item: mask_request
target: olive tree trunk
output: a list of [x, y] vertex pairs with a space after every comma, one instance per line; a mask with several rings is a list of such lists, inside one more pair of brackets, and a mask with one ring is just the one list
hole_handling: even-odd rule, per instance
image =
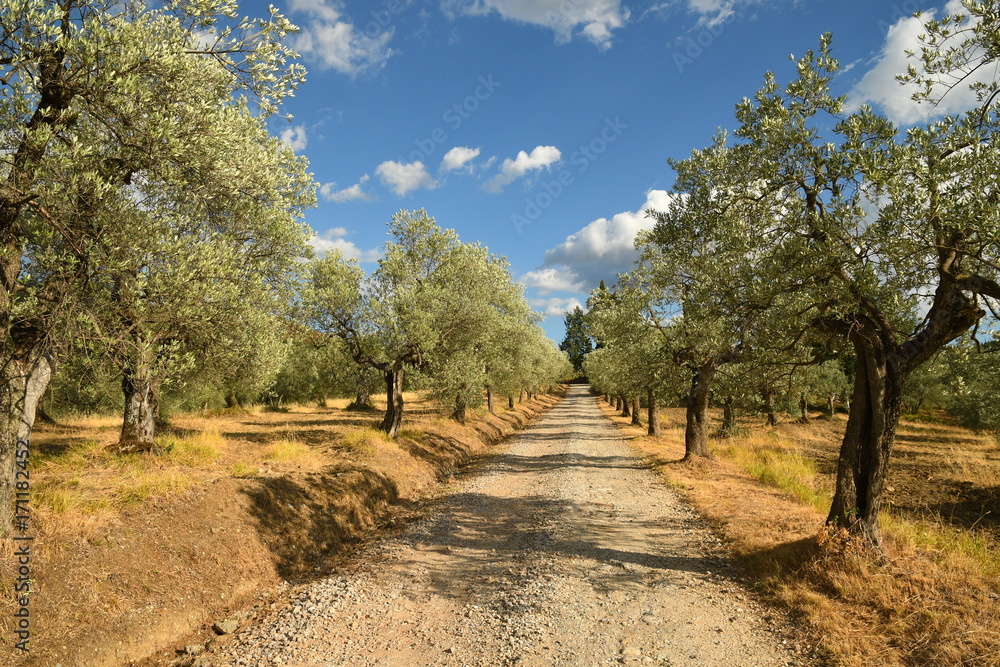
[[385, 432], [388, 436], [393, 438], [397, 436], [401, 427], [404, 406], [402, 389], [403, 383], [403, 368], [389, 368], [383, 371], [386, 384], [386, 411], [383, 419], [379, 426], [379, 430]]
[[774, 406], [774, 391], [768, 387], [766, 387], [761, 390], [761, 394], [763, 402], [763, 407], [766, 417], [766, 426], [777, 426], [777, 419]]
[[8, 361], [0, 376], [0, 407], [3, 417], [0, 421], [0, 536], [6, 536], [15, 522], [15, 515], [23, 516], [31, 510], [27, 506], [17, 502], [17, 482], [25, 479], [30, 451], [30, 438], [37, 406], [52, 376], [52, 360], [47, 354], [31, 355], [27, 361], [14, 359]]
[[718, 367], [714, 360], [700, 364], [693, 376], [687, 400], [686, 413], [685, 446], [685, 453], [684, 460], [689, 460], [695, 457], [711, 457], [708, 447], [709, 424], [708, 415], [709, 402], [712, 384]]
[[723, 405], [723, 421], [721, 431], [723, 434], [728, 436], [734, 434], [736, 430], [736, 421], [734, 403], [732, 396], [727, 396]]
[[158, 389], [148, 366], [138, 364], [124, 370], [121, 385], [124, 398], [124, 407], [123, 422], [118, 445], [120, 451], [127, 452], [151, 451], [155, 446], [155, 427], [158, 410]]
[[371, 392], [368, 383], [363, 379], [356, 384], [355, 398], [352, 403], [347, 406], [347, 410], [355, 410], [360, 411], [373, 409], [374, 405], [371, 398]]
[[[827, 520], [829, 524], [846, 529], [876, 548], [882, 547], [879, 520], [890, 456], [901, 411], [904, 384], [911, 371], [976, 323], [985, 313], [946, 276], [936, 291], [933, 305], [925, 320], [925, 327], [900, 344], [890, 323], [883, 318], [860, 315], [833, 321], [817, 321], [817, 329], [842, 333], [850, 340], [857, 358], [857, 367], [847, 423], [839, 457], [834, 499]], [[995, 286], [994, 293], [1000, 298], [1000, 286]]]
[[467, 400], [464, 393], [459, 393], [456, 397], [455, 406], [452, 415], [453, 418], [460, 423], [465, 423], [467, 416]]
[[641, 425], [640, 414], [641, 409], [640, 398], [638, 395], [634, 395], [631, 400], [631, 425]]
[[876, 546], [881, 544], [881, 533], [878, 520], [879, 513], [883, 506], [883, 493], [889, 460], [900, 415], [905, 374], [896, 355], [888, 354], [882, 342], [876, 334], [859, 332], [852, 336], [858, 361], [850, 411], [839, 457], [834, 499], [827, 520], [830, 524], [848, 529]]
[[659, 415], [659, 408], [654, 391], [650, 388], [647, 392], [647, 431], [648, 435], [657, 437], [661, 435], [661, 427]]

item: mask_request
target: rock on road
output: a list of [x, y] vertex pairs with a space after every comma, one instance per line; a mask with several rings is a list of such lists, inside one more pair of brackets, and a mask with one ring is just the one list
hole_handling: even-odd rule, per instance
[[774, 629], [731, 576], [716, 539], [655, 473], [642, 465], [601, 412], [586, 387], [574, 386], [560, 405], [451, 487], [430, 516], [414, 523], [400, 535], [384, 539], [358, 554], [358, 566], [305, 586], [287, 606], [270, 611], [263, 620], [245, 629], [218, 651], [203, 655], [203, 665], [447, 666], [659, 664], [664, 665], [761, 666], [799, 664]]

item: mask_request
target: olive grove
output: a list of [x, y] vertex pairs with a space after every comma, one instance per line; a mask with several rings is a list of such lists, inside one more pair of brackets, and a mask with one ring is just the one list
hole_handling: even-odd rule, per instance
[[[282, 39], [295, 28], [276, 12], [261, 20], [240, 19], [232, 2], [146, 4], [138, 2], [6, 0], [0, 4], [0, 120], [3, 127], [0, 200], [0, 480], [0, 525], [10, 525], [14, 458], [19, 441], [27, 444], [37, 402], [52, 372], [54, 330], [91, 276], [121, 276], [117, 294], [131, 300], [140, 294], [145, 269], [128, 253], [114, 252], [140, 239], [157, 238], [156, 202], [172, 201], [179, 206], [175, 224], [201, 224], [204, 233], [231, 234], [245, 243], [247, 231], [228, 218], [234, 203], [256, 213], [267, 209], [268, 223], [283, 228], [278, 238], [299, 245], [298, 210], [309, 201], [311, 185], [303, 184], [301, 164], [269, 155], [278, 148], [263, 137], [262, 124], [302, 79], [303, 71]], [[266, 156], [269, 164], [290, 169], [282, 191], [242, 192], [239, 183], [210, 182], [200, 191], [202, 180], [221, 166], [232, 143], [243, 144], [244, 161]], [[138, 394], [149, 393], [140, 368], [165, 348], [149, 340], [129, 366]], [[223, 193], [229, 205], [216, 208], [213, 197]]]
[[[784, 86], [769, 72], [758, 92], [736, 105], [738, 126], [732, 136], [721, 130], [709, 147], [671, 163], [677, 174], [670, 211], [652, 211], [656, 226], [637, 242], [644, 253], [642, 270], [660, 278], [647, 281], [648, 301], [675, 304], [668, 328], [689, 327], [689, 339], [710, 347], [696, 356], [687, 343], [673, 348], [674, 360], [695, 359], [691, 404], [701, 399], [695, 385], [706, 382], [720, 363], [739, 360], [743, 354], [779, 355], [774, 361], [795, 366], [826, 360], [817, 350], [834, 350], [846, 344], [855, 361], [849, 417], [839, 459], [835, 494], [828, 520], [878, 546], [885, 479], [908, 376], [981, 321], [1000, 298], [1000, 198], [994, 196], [1000, 165], [1000, 118], [994, 105], [995, 86], [980, 86], [982, 106], [903, 130], [868, 107], [850, 110], [831, 86], [841, 67], [831, 52], [831, 37], [823, 36], [818, 50], [795, 60], [796, 76]], [[931, 47], [907, 76], [932, 90], [941, 71], [964, 64], [941, 54], [940, 42], [950, 39], [937, 28], [956, 25], [948, 19], [929, 26]]]

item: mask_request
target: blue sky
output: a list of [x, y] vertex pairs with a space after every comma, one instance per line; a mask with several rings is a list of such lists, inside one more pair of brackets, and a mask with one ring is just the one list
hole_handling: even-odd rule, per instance
[[[666, 161], [707, 145], [718, 127], [734, 128], [733, 105], [757, 89], [769, 69], [785, 82], [794, 72], [788, 57], [815, 48], [823, 31], [834, 33], [834, 53], [846, 67], [836, 84], [854, 103], [867, 102], [904, 124], [919, 121], [922, 114], [893, 79], [920, 31], [913, 11], [954, 11], [959, 4], [857, 0], [675, 0], [666, 2], [619, 0], [387, 0], [366, 3], [331, 0], [279, 0], [273, 4], [302, 29], [294, 43], [309, 71], [308, 80], [284, 109], [293, 119], [273, 119], [271, 129], [308, 159], [321, 189], [319, 206], [307, 214], [317, 251], [338, 247], [372, 271], [393, 212], [424, 207], [442, 227], [455, 229], [463, 241], [479, 241], [510, 261], [513, 277], [524, 282], [531, 305], [550, 316], [543, 325], [553, 340], [563, 339], [563, 310], [582, 302], [602, 278], [610, 283], [635, 260], [632, 241], [637, 231], [651, 224], [642, 211], [664, 205], [674, 177]], [[265, 3], [243, 2], [242, 13], [265, 15]]]

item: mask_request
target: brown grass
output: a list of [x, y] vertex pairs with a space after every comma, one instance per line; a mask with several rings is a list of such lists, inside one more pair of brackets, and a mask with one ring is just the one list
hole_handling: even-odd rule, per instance
[[560, 400], [558, 396], [544, 396], [493, 416], [476, 412], [464, 426], [444, 417], [449, 409], [419, 395], [407, 393], [403, 433], [392, 441], [374, 428], [382, 414], [346, 412], [347, 399], [330, 401], [323, 407], [293, 405], [279, 412], [258, 408], [222, 410], [176, 416], [169, 431], [158, 434], [158, 453], [122, 455], [113, 452], [121, 422], [115, 417], [69, 419], [57, 426], [40, 426], [34, 434], [31, 482], [34, 587], [32, 653], [28, 657], [10, 654], [14, 609], [11, 543], [0, 545], [0, 664], [111, 665], [144, 658], [157, 648], [175, 646], [186, 634], [208, 626], [286, 581], [308, 581], [341, 563], [355, 544], [413, 513], [413, 506], [456, 468], [502, 437], [522, 427]]
[[683, 464], [683, 410], [664, 410], [665, 433], [658, 439], [645, 436], [644, 429], [630, 425], [602, 403], [603, 408], [636, 447], [724, 536], [747, 577], [766, 599], [791, 611], [807, 629], [817, 653], [830, 664], [902, 666], [1000, 665], [1000, 533], [996, 513], [1000, 456], [995, 438], [943, 423], [902, 422], [889, 481], [890, 511], [883, 515], [885, 554], [877, 557], [841, 534], [829, 534], [823, 526], [830, 499], [843, 420], [815, 420], [807, 425], [788, 423], [771, 430], [752, 418], [741, 422], [741, 437], [711, 441], [715, 459]]

